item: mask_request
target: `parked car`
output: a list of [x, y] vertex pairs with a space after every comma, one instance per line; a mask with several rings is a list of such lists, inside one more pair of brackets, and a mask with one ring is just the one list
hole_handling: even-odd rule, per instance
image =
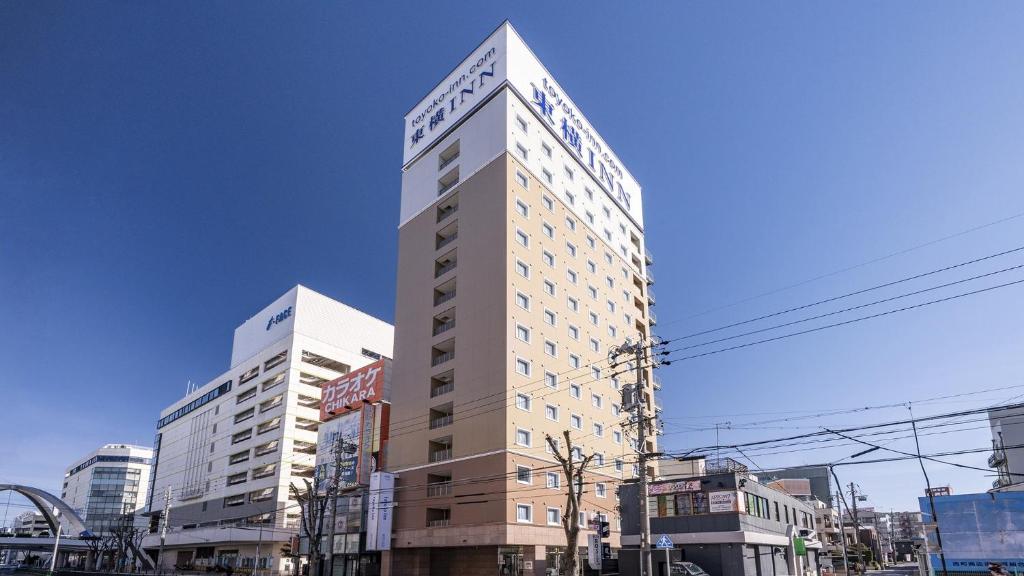
[[670, 572], [671, 576], [708, 576], [708, 574], [700, 567], [690, 562], [673, 562], [671, 565], [671, 570]]

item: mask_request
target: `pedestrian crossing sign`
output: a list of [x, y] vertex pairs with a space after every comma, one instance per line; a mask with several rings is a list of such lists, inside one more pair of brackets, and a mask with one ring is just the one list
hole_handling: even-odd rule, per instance
[[672, 541], [668, 536], [663, 534], [658, 540], [655, 545], [655, 548], [660, 549], [670, 549], [675, 547]]

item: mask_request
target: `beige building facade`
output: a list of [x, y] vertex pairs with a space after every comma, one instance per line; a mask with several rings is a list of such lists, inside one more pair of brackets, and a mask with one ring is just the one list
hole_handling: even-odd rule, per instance
[[[644, 244], [639, 187], [508, 23], [503, 24], [406, 117], [406, 161], [403, 171], [389, 469], [397, 474], [392, 549], [384, 562], [393, 574], [475, 574], [546, 575], [557, 569], [566, 548], [561, 520], [566, 504], [567, 481], [545, 438], [552, 436], [564, 454], [568, 430], [577, 456], [595, 455], [583, 485], [580, 546], [585, 548], [592, 520], [608, 520], [613, 550], [619, 547], [618, 483], [637, 476], [635, 429], [623, 426], [630, 416], [621, 410], [621, 387], [637, 381], [631, 365], [609, 366], [608, 349], [628, 338], [648, 340], [652, 323], [649, 259]], [[654, 411], [652, 374], [645, 367], [642, 385], [649, 412]], [[653, 433], [646, 448], [655, 450]]]

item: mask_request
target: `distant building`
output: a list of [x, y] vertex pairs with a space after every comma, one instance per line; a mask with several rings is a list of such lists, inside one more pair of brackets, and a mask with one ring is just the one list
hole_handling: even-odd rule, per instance
[[988, 415], [992, 437], [993, 452], [988, 459], [988, 466], [997, 470], [997, 477], [992, 484], [992, 491], [1019, 491], [1024, 490], [1024, 408], [989, 410]]
[[34, 537], [46, 535], [50, 534], [50, 528], [45, 518], [41, 513], [35, 512], [25, 512], [15, 517], [12, 528], [13, 533], [17, 536], [24, 537]]
[[[1024, 533], [1020, 528], [1024, 523], [1024, 492], [1016, 491], [995, 492], [953, 495], [934, 498], [936, 512], [948, 573], [986, 573], [989, 562], [998, 562], [1011, 574], [1024, 573]], [[942, 565], [939, 555], [935, 530], [928, 528], [927, 533], [928, 562], [931, 575], [942, 574]], [[929, 499], [925, 497], [919, 497], [919, 504], [925, 527], [934, 524]]]
[[149, 488], [153, 452], [151, 448], [125, 444], [107, 444], [79, 459], [66, 469], [61, 496], [64, 501], [75, 510], [84, 521], [87, 529], [98, 535], [106, 533], [123, 522], [127, 515], [134, 524], [142, 527], [148, 523], [140, 515], [146, 505]]
[[[288, 489], [293, 484], [303, 487], [303, 480], [313, 478], [323, 385], [392, 353], [393, 326], [303, 286], [295, 286], [235, 329], [229, 368], [161, 411], [156, 424], [154, 479], [149, 508], [153, 526], [159, 521], [169, 494], [170, 511], [164, 556], [158, 559], [161, 569], [205, 570], [215, 568], [291, 572], [296, 566], [281, 550], [299, 533], [300, 509]], [[155, 554], [161, 540], [157, 534], [149, 534], [142, 546]]]
[[[687, 561], [697, 564], [713, 576], [752, 576], [766, 574], [792, 574], [819, 573], [822, 547], [815, 529], [815, 507], [810, 503], [760, 483], [741, 464], [722, 459], [727, 462], [705, 462], [703, 475], [654, 482], [649, 485], [649, 506], [652, 538], [668, 537], [675, 546], [669, 553], [672, 562]], [[619, 552], [619, 571], [624, 576], [635, 576], [639, 570], [640, 512], [637, 507], [638, 484], [628, 483], [620, 486], [620, 506], [622, 510], [622, 548]], [[651, 556], [655, 574], [664, 574], [665, 552], [657, 551]], [[799, 554], [795, 538], [802, 538], [806, 548], [806, 555]]]
[[799, 479], [808, 481], [811, 495], [825, 503], [838, 508], [838, 503], [834, 502], [835, 493], [839, 489], [834, 486], [828, 466], [801, 466], [796, 467], [759, 471], [759, 478], [765, 482], [787, 479]]

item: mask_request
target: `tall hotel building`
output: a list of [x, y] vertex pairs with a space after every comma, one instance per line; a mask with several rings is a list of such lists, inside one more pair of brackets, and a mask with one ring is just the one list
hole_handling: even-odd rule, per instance
[[[544, 441], [548, 434], [560, 439], [567, 429], [584, 454], [597, 453], [592, 472], [587, 475], [582, 507], [585, 526], [599, 514], [612, 524], [611, 546], [618, 548], [617, 484], [635, 474], [636, 452], [620, 426], [620, 385], [635, 381], [633, 372], [613, 378], [607, 360], [607, 349], [627, 338], [648, 339], [652, 325], [649, 260], [645, 252], [640, 185], [507, 21], [481, 44], [405, 116], [392, 422], [388, 468], [398, 474], [391, 572], [404, 575], [547, 574], [561, 563], [565, 540], [560, 519], [565, 503], [566, 480]], [[653, 411], [652, 374], [644, 375], [645, 400]]]
[[[155, 525], [168, 503], [170, 508], [164, 557], [158, 560], [162, 569], [203, 570], [217, 566], [251, 570], [255, 567], [263, 574], [292, 571], [291, 559], [282, 557], [281, 546], [299, 533], [300, 508], [289, 492], [290, 483], [303, 488], [303, 480], [313, 477], [320, 416], [321, 384], [392, 354], [393, 326], [304, 287], [296, 286], [235, 329], [230, 368], [160, 412], [157, 428], [149, 507]], [[153, 553], [159, 548], [159, 533], [147, 535], [142, 546]]]
[[127, 518], [132, 518], [137, 526], [145, 526], [147, 522], [139, 513], [146, 507], [153, 452], [152, 448], [123, 444], [107, 444], [76, 461], [66, 469], [62, 488], [61, 499], [74, 509], [94, 534], [102, 535], [119, 526], [123, 526]]

